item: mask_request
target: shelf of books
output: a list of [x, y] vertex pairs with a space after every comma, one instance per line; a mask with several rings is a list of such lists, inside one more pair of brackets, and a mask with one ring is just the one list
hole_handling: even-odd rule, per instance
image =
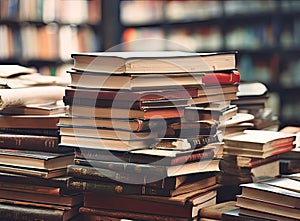
[[[278, 93], [284, 93], [284, 88], [292, 86], [297, 87], [297, 69], [299, 53], [299, 44], [298, 40], [299, 30], [299, 16], [300, 6], [297, 1], [279, 0], [281, 1], [264, 1], [260, 0], [250, 1], [216, 1], [153, 1], [149, 2], [129, 1], [120, 1], [120, 16], [122, 33], [122, 37], [121, 41], [127, 42], [131, 42], [137, 39], [149, 38], [158, 39], [165, 39], [169, 42], [177, 42], [177, 44], [168, 44], [154, 42], [148, 48], [162, 50], [173, 50], [180, 44], [187, 50], [203, 52], [210, 51], [238, 50], [240, 52], [238, 56], [238, 66], [241, 71], [241, 77], [242, 81], [259, 81], [267, 85], [271, 91]], [[293, 119], [283, 114], [282, 110], [275, 110], [282, 115], [282, 122], [290, 121]], [[125, 44], [125, 50], [139, 50], [135, 44]], [[289, 106], [293, 107], [292, 102]]]
[[38, 68], [40, 72], [49, 75], [59, 75], [64, 74], [64, 70], [63, 65], [71, 63], [70, 53], [73, 51], [95, 51], [100, 50], [101, 44], [99, 32], [101, 21], [101, 0], [71, 1], [56, 0], [52, 1], [42, 0], [30, 0], [25, 2], [16, 0], [8, 1], [5, 0], [0, 2], [0, 39], [1, 37], [0, 62], [3, 64], [19, 64]]

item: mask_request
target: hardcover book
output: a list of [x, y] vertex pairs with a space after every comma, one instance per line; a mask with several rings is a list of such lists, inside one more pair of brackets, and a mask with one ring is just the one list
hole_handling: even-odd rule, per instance
[[182, 74], [155, 74], [143, 75], [139, 74], [121, 75], [109, 75], [104, 73], [83, 72], [72, 70], [67, 72], [71, 75], [71, 87], [79, 88], [98, 89], [121, 90], [140, 90], [167, 89], [181, 89], [181, 91], [183, 87], [198, 87], [203, 85], [202, 80], [204, 73], [198, 73], [190, 74], [186, 73]]
[[239, 134], [235, 136], [231, 136], [223, 139], [226, 146], [230, 146], [235, 147], [251, 149], [256, 150], [265, 151], [269, 149], [271, 149], [283, 147], [290, 145], [292, 146], [296, 138], [295, 134], [289, 134], [275, 131], [259, 130], [246, 130], [241, 134]]
[[43, 169], [52, 170], [61, 168], [65, 168], [68, 164], [72, 164], [74, 159], [74, 154], [72, 153], [46, 153], [34, 151], [19, 150], [7, 149], [0, 149], [0, 160], [2, 165], [14, 166], [21, 167], [39, 169]]
[[203, 72], [221, 70], [236, 69], [236, 52], [199, 53], [176, 51], [148, 51], [146, 52], [113, 52], [91, 53], [73, 53], [71, 55], [74, 60], [74, 68], [80, 70], [86, 71], [103, 72], [123, 74], [126, 73], [146, 73], [150, 74], [155, 73], [171, 73], [194, 72]]
[[83, 106], [74, 105], [69, 108], [67, 112], [69, 115], [87, 117], [104, 118], [108, 118], [112, 119], [116, 118], [125, 119], [140, 119], [145, 120], [154, 119], [158, 119], [165, 118], [163, 119], [179, 118], [183, 116], [183, 108], [185, 107], [174, 108], [156, 109], [138, 110], [122, 108], [103, 108], [99, 107]]
[[58, 142], [58, 136], [48, 136], [36, 135], [16, 134], [0, 133], [0, 148], [6, 148], [8, 147], [12, 149], [27, 150], [33, 151], [54, 152], [71, 152], [72, 150], [68, 148], [63, 148], [59, 147]]
[[0, 216], [2, 220], [9, 220], [30, 221], [40, 220], [59, 221], [65, 221], [70, 220], [70, 219], [78, 214], [78, 207], [74, 207], [69, 209], [57, 208], [44, 208], [33, 206], [20, 205], [4, 203], [0, 203]]
[[[118, 210], [123, 211], [146, 213], [157, 215], [170, 216], [180, 217], [185, 218], [194, 218], [198, 216], [198, 213], [201, 208], [212, 205], [216, 203], [216, 190], [212, 190], [199, 194], [197, 191], [173, 197], [153, 196], [147, 196], [133, 195], [129, 196], [119, 195], [113, 195], [108, 197], [108, 194], [102, 193], [84, 192], [84, 207], [87, 207], [105, 209], [118, 208]], [[106, 201], [96, 200], [100, 198], [105, 198]]]
[[[123, 130], [140, 132], [141, 131], [148, 131], [152, 128], [159, 128], [164, 126], [165, 122], [158, 120], [150, 119], [152, 120], [140, 119], [122, 119], [114, 118], [116, 119], [104, 118], [94, 118], [90, 116], [83, 117], [77, 116], [63, 116], [59, 118], [59, 126], [63, 126], [64, 125], [74, 127], [81, 126], [85, 126], [101, 128], [117, 129]], [[166, 120], [166, 121], [171, 123], [173, 121], [177, 119], [169, 119], [171, 120]]]

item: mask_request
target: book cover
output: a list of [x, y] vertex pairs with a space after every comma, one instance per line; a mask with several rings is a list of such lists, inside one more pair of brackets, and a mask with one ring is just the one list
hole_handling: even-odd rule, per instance
[[206, 85], [231, 84], [239, 84], [240, 80], [240, 73], [236, 70], [234, 70], [234, 71], [226, 73], [222, 72], [214, 72], [206, 74], [202, 79], [203, 83]]
[[266, 150], [269, 148], [273, 149], [271, 148], [281, 147], [294, 142], [296, 138], [295, 134], [291, 134], [279, 132], [278, 131], [258, 130], [244, 130], [243, 133], [228, 137], [224, 138], [224, 142], [226, 146], [241, 147], [250, 149], [251, 148], [257, 150]]
[[[63, 116], [59, 118], [59, 126], [63, 126], [63, 125], [76, 127], [77, 126], [87, 126], [101, 128], [119, 129], [121, 130], [134, 131], [138, 132], [143, 131], [148, 131], [152, 128], [159, 128], [165, 125], [165, 123], [160, 120], [150, 119], [152, 120], [138, 119], [122, 119], [114, 118], [116, 119], [104, 118], [94, 118], [90, 116], [83, 117], [77, 116]], [[169, 122], [173, 122], [177, 119], [172, 119], [168, 120], [165, 121]]]
[[71, 87], [80, 88], [95, 89], [118, 90], [133, 90], [131, 91], [139, 90], [168, 89], [181, 89], [181, 91], [183, 87], [190, 87], [195, 88], [203, 85], [202, 80], [204, 73], [199, 73], [169, 74], [164, 74], [136, 75], [109, 75], [105, 73], [79, 72], [81, 71], [70, 70], [72, 71], [67, 71], [71, 77]]
[[[109, 197], [104, 193], [100, 193], [84, 192], [84, 207], [90, 207], [104, 209], [118, 208], [120, 211], [124, 211], [146, 213], [158, 215], [172, 216], [186, 218], [194, 218], [197, 216], [200, 209], [214, 204], [216, 204], [215, 191], [208, 191], [201, 194], [197, 193], [193, 195], [189, 193], [188, 197], [180, 196], [170, 197], [168, 198], [160, 196], [126, 196], [116, 195]], [[103, 201], [95, 200], [104, 197], [108, 200]]]
[[2, 170], [1, 169], [0, 176], [0, 181], [3, 182], [17, 183], [24, 184], [30, 184], [47, 186], [64, 188], [65, 189], [67, 188], [67, 184], [71, 178], [65, 175], [63, 175], [49, 179], [47, 179], [40, 177], [31, 176], [29, 175], [19, 174], [11, 172], [12, 173], [6, 172], [2, 172]]
[[221, 220], [222, 219], [222, 215], [224, 212], [232, 210], [237, 208], [236, 205], [236, 201], [225, 201], [227, 202], [218, 203], [214, 205], [206, 207], [201, 209], [199, 214], [201, 218], [209, 218]]
[[300, 209], [286, 206], [284, 206], [271, 202], [264, 201], [246, 197], [240, 195], [237, 199], [237, 206], [242, 208], [249, 209], [261, 212], [268, 213], [276, 215], [290, 218], [294, 219], [298, 219], [299, 217], [299, 213]]
[[87, 117], [104, 118], [108, 118], [112, 119], [116, 118], [125, 119], [140, 119], [144, 120], [155, 119], [162, 119], [160, 118], [166, 119], [179, 118], [183, 116], [183, 113], [184, 107], [174, 108], [157, 109], [139, 110], [119, 108], [107, 108], [95, 107], [83, 106], [73, 105], [72, 107], [71, 105], [67, 111], [67, 114], [75, 116]]
[[167, 216], [144, 213], [133, 212], [114, 210], [88, 207], [82, 206], [84, 207], [80, 207], [79, 212], [86, 215], [87, 217], [94, 216], [91, 218], [96, 218], [95, 219], [95, 221], [104, 217], [110, 217], [110, 219], [115, 218], [119, 220], [120, 219], [124, 219], [143, 220], [164, 221], [175, 221], [173, 220], [180, 221], [192, 221], [192, 219], [189, 219], [171, 216], [169, 215]]
[[176, 51], [156, 51], [138, 52], [134, 52], [113, 52], [91, 53], [74, 53], [70, 55], [74, 60], [74, 68], [79, 70], [99, 72], [117, 73], [121, 74], [128, 73], [171, 73], [194, 72], [201, 72], [221, 70], [236, 69], [236, 52], [199, 53]]
[[1, 219], [6, 220], [32, 221], [41, 220], [57, 221], [66, 220], [70, 219], [78, 214], [78, 207], [74, 207], [74, 208], [68, 210], [64, 209], [57, 209], [43, 208], [31, 206], [19, 205], [3, 203], [0, 203], [0, 215]]
[[54, 152], [70, 152], [73, 150], [66, 148], [62, 148], [58, 146], [58, 136], [50, 136], [36, 135], [16, 134], [0, 133], [0, 148], [6, 148], [8, 147], [12, 149], [27, 150], [33, 151]]
[[[241, 185], [242, 189], [242, 196], [245, 197], [253, 199], [267, 202], [272, 203], [278, 205], [300, 209], [300, 192], [296, 192], [288, 189], [276, 186], [271, 185], [267, 182], [263, 182], [259, 183], [253, 183], [243, 184]], [[288, 185], [289, 184], [287, 180], [286, 185]]]
[[0, 149], [0, 160], [2, 165], [14, 166], [21, 167], [39, 169], [45, 169], [52, 170], [54, 169], [65, 168], [68, 164], [72, 164], [74, 159], [74, 154], [72, 153], [46, 153], [35, 151], [22, 150], [4, 149]]

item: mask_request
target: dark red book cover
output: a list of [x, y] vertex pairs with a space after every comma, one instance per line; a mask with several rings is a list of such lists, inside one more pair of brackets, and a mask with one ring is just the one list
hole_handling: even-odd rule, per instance
[[217, 72], [209, 73], [205, 74], [202, 78], [202, 80], [205, 85], [228, 84], [238, 84], [240, 81], [240, 74], [237, 70], [231, 72], [225, 73], [227, 72]]

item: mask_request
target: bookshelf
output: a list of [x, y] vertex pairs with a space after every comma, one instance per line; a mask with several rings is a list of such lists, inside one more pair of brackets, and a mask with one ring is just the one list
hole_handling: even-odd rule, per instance
[[30, 0], [26, 1], [16, 0], [2, 0], [0, 4], [0, 64], [20, 64], [26, 66], [34, 66], [41, 72], [45, 74], [56, 75], [62, 74], [60, 67], [71, 63], [70, 53], [73, 51], [96, 51], [101, 49], [101, 39], [98, 32], [101, 25], [101, 0], [84, 0], [80, 1], [74, 0], [55, 0], [51, 1], [47, 0]]
[[[247, 81], [259, 81], [266, 84], [274, 101], [274, 112], [279, 115], [282, 127], [286, 125], [300, 125], [300, 119], [297, 110], [300, 110], [300, 98], [295, 98], [300, 91], [300, 79], [298, 71], [300, 62], [299, 58], [300, 52], [300, 2], [296, 0], [258, 0], [248, 1], [238, 0], [184, 1], [124, 1], [120, 0], [119, 29], [120, 40], [114, 43], [131, 42], [138, 39], [150, 38], [157, 39], [165, 39], [174, 42], [189, 50], [202, 52], [209, 51], [238, 50], [238, 67], [241, 73], [241, 79]], [[143, 45], [144, 49], [170, 50], [175, 44], [164, 44], [155, 40], [153, 44]], [[124, 50], [141, 50], [138, 44], [124, 44]]]

